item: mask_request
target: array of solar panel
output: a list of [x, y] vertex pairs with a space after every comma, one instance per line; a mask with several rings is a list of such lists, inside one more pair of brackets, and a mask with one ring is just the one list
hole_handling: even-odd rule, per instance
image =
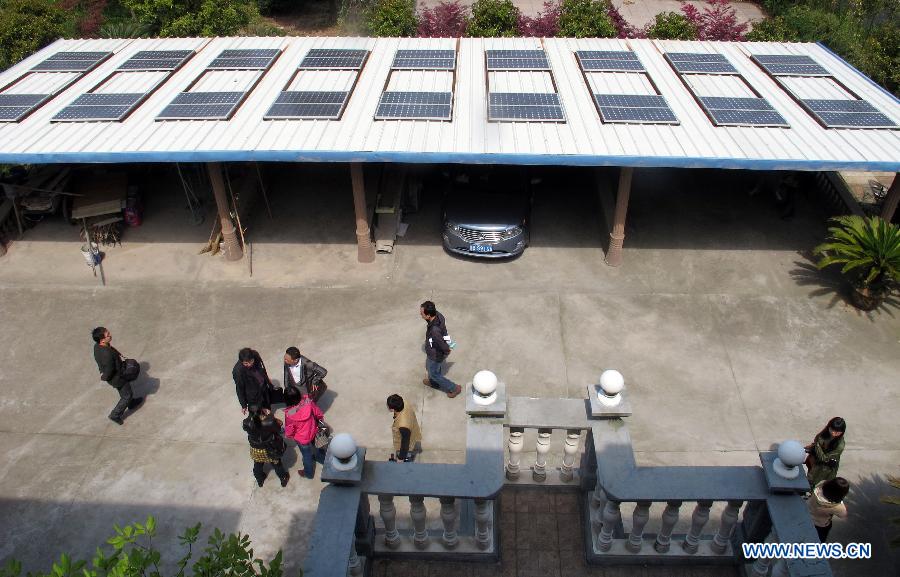
[[348, 91], [283, 91], [264, 116], [265, 119], [325, 119], [334, 120], [338, 119], [349, 95]]
[[455, 69], [456, 54], [454, 50], [416, 50], [397, 50], [392, 65], [392, 69], [411, 69], [434, 70], [451, 70]]
[[299, 67], [304, 68], [343, 69], [360, 70], [365, 59], [368, 54], [368, 50], [360, 49], [311, 49], [307, 53]]
[[246, 92], [234, 91], [236, 92], [182, 92], [157, 116], [157, 120], [174, 120], [193, 119], [216, 120], [228, 120], [241, 101]]
[[491, 71], [504, 70], [550, 70], [550, 66], [545, 53], [543, 50], [486, 50], [487, 64], [487, 70]]
[[646, 70], [635, 53], [630, 51], [576, 51], [576, 56], [583, 71], [629, 71], [642, 72]]
[[14, 122], [19, 120], [40, 104], [50, 97], [50, 95], [44, 94], [0, 94], [0, 121], [9, 121]]
[[532, 121], [564, 121], [565, 119], [558, 94], [554, 93], [489, 93], [488, 119], [496, 121], [501, 120]]
[[750, 97], [736, 97], [708, 96], [698, 98], [701, 104], [706, 110], [717, 126], [770, 126], [785, 127], [789, 126], [786, 120], [764, 98]]
[[827, 76], [831, 74], [808, 55], [751, 55], [751, 59], [757, 63], [773, 76]]
[[737, 74], [737, 71], [729, 61], [722, 54], [702, 53], [668, 52], [664, 55], [676, 71], [683, 74], [688, 73], [717, 74]]
[[811, 113], [818, 118], [821, 123], [829, 128], [896, 128], [897, 124], [884, 114], [879, 111], [867, 101], [861, 100], [819, 99], [805, 99], [801, 101]]
[[30, 71], [75, 72], [85, 72], [91, 69], [112, 55], [112, 52], [107, 52], [85, 51], [83, 52], [59, 52], [55, 54], [33, 67]]
[[280, 53], [281, 49], [225, 49], [207, 67], [208, 70], [265, 70]]
[[146, 93], [86, 93], [81, 95], [68, 106], [57, 113], [51, 120], [55, 121], [118, 121], [128, 114], [133, 107], [142, 100]]
[[452, 92], [421, 92], [385, 91], [381, 96], [375, 116], [375, 120], [400, 119], [418, 119], [451, 120]]
[[677, 118], [662, 95], [602, 94], [594, 94], [594, 98], [603, 121], [611, 123], [641, 123], [664, 124], [678, 124]]
[[168, 71], [175, 70], [194, 54], [194, 50], [158, 50], [154, 51], [139, 51], [133, 56], [119, 67], [118, 70], [123, 71]]

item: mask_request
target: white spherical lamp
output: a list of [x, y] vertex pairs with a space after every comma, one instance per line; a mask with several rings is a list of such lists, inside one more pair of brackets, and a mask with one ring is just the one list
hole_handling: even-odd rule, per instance
[[329, 448], [332, 455], [332, 465], [336, 470], [343, 471], [348, 471], [354, 469], [357, 464], [357, 446], [351, 435], [347, 433], [341, 433], [334, 436], [330, 443]]
[[793, 479], [797, 477], [801, 470], [799, 466], [805, 461], [806, 453], [801, 443], [795, 440], [787, 440], [780, 444], [777, 451], [777, 457], [773, 462], [773, 468], [778, 475], [787, 479]]
[[624, 377], [619, 371], [612, 369], [603, 371], [600, 377], [600, 384], [597, 392], [600, 403], [606, 406], [615, 406], [620, 403], [622, 398], [621, 393], [624, 387]]
[[497, 390], [499, 382], [497, 376], [492, 372], [488, 370], [481, 370], [474, 375], [473, 380], [473, 399], [476, 404], [483, 405], [489, 405], [495, 402], [497, 398]]

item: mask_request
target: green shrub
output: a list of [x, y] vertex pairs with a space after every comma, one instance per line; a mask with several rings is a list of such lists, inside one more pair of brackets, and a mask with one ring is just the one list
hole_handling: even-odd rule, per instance
[[696, 40], [698, 32], [696, 26], [692, 23], [682, 14], [674, 12], [658, 13], [654, 21], [647, 30], [647, 34], [648, 38], [663, 39], [690, 40]]
[[148, 34], [167, 37], [208, 36], [227, 36], [236, 34], [258, 16], [258, 11], [255, 3], [251, 4], [248, 0], [122, 0], [122, 4], [131, 10]]
[[99, 35], [102, 38], [139, 38], [146, 35], [145, 27], [138, 20], [125, 19], [120, 20], [111, 20], [104, 23], [100, 26]]
[[746, 39], [749, 41], [758, 41], [787, 42], [794, 41], [794, 31], [789, 29], [786, 25], [783, 17], [779, 16], [753, 23], [753, 28], [747, 35]]
[[5, 69], [63, 35], [67, 24], [66, 14], [50, 0], [0, 0], [0, 69]]
[[616, 37], [618, 33], [608, 14], [608, 4], [606, 0], [563, 0], [560, 7], [559, 28], [558, 36], [582, 38], [589, 37]]
[[467, 36], [474, 37], [511, 37], [517, 35], [517, 24], [519, 17], [519, 11], [511, 0], [478, 0], [472, 5], [471, 16], [467, 30]]
[[286, 36], [286, 31], [281, 27], [261, 17], [257, 17], [241, 30], [241, 35], [250, 36], [268, 37], [275, 36]]
[[822, 41], [831, 49], [846, 56], [851, 53], [853, 47], [861, 37], [861, 32], [857, 21], [830, 11], [816, 9], [806, 6], [795, 6], [786, 11], [782, 17], [790, 37], [803, 42], [813, 42]]
[[406, 37], [414, 35], [418, 25], [415, 13], [415, 0], [378, 0], [366, 11], [365, 24], [366, 31], [373, 36], [396, 37]]

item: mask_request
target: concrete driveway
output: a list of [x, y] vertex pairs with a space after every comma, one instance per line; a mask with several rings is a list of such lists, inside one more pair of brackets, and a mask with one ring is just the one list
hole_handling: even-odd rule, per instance
[[[0, 372], [0, 558], [19, 557], [29, 569], [46, 568], [61, 550], [87, 557], [111, 532], [112, 524], [158, 516], [163, 548], [174, 548], [174, 534], [195, 523], [251, 533], [257, 554], [270, 555], [282, 547], [289, 570], [300, 566], [322, 484], [293, 477], [286, 490], [271, 479], [261, 490], [255, 486], [230, 372], [240, 346], [257, 347], [278, 380], [281, 351], [293, 344], [329, 369], [328, 421], [368, 446], [370, 459], [386, 458], [390, 450], [389, 418], [383, 399], [396, 391], [415, 404], [424, 431], [424, 460], [457, 462], [463, 457], [463, 401], [423, 387], [422, 324], [416, 307], [424, 299], [435, 299], [458, 343], [448, 376], [463, 383], [482, 367], [498, 372], [515, 395], [579, 397], [604, 367], [623, 371], [635, 413], [629, 422], [640, 462], [657, 464], [757, 464], [757, 452], [790, 437], [806, 442], [835, 414], [848, 419], [847, 446], [840, 472], [855, 486], [849, 498], [850, 520], [836, 523], [833, 541], [872, 541], [875, 560], [834, 562], [837, 576], [895, 575], [900, 558], [886, 547], [889, 510], [876, 499], [888, 491], [884, 475], [899, 474], [900, 324], [897, 307], [865, 316], [842, 304], [833, 277], [814, 272], [805, 254], [825, 232], [818, 206], [801, 196], [793, 220], [781, 221], [770, 197], [747, 195], [751, 178], [740, 172], [637, 171], [622, 268], [603, 265], [606, 226], [590, 176], [584, 171], [556, 171], [536, 194], [533, 245], [515, 262], [478, 262], [447, 256], [439, 245], [439, 196], [430, 192], [392, 255], [380, 255], [374, 265], [357, 265], [348, 172], [343, 167], [329, 166], [275, 170], [269, 192], [274, 220], [259, 205], [248, 226], [254, 268], [196, 254], [210, 230], [190, 225], [182, 194], [162, 173], [156, 173], [157, 190], [148, 191], [145, 226], [126, 231], [123, 247], [107, 248], [105, 289], [91, 274], [78, 253], [77, 231], [62, 222], [45, 221], [12, 246], [0, 263], [0, 348], [6, 352]], [[98, 323], [109, 327], [121, 352], [145, 362], [140, 387], [148, 402], [120, 427], [106, 420], [115, 393], [96, 378], [89, 332]]]

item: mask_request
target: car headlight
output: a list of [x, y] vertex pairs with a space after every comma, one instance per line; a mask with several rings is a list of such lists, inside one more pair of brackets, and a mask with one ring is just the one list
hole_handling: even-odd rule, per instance
[[516, 237], [522, 233], [522, 229], [519, 225], [509, 229], [501, 232], [500, 235], [503, 240], [507, 240]]
[[457, 233], [461, 232], [460, 225], [449, 222], [447, 222], [445, 226], [447, 230], [451, 230]]

